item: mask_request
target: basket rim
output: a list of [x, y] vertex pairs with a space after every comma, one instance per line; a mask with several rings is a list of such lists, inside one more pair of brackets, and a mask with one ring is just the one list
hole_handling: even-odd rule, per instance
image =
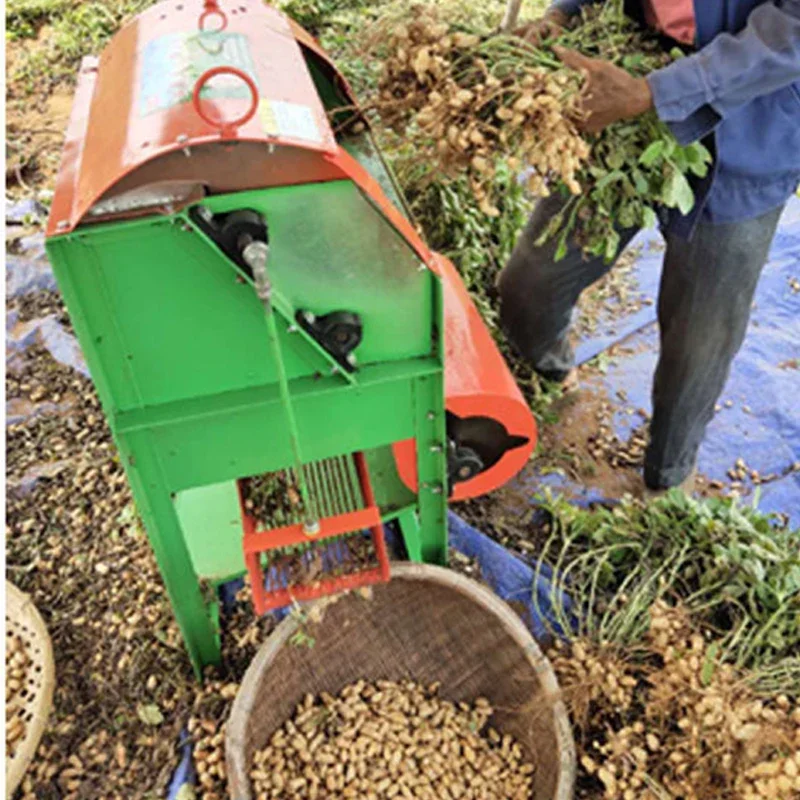
[[19, 785], [35, 754], [46, 727], [51, 708], [55, 682], [55, 671], [52, 644], [49, 633], [39, 612], [31, 597], [6, 579], [6, 619], [33, 630], [34, 638], [41, 649], [41, 660], [42, 672], [40, 689], [31, 704], [34, 717], [28, 724], [24, 738], [20, 741], [16, 754], [12, 759], [6, 759], [6, 796], [10, 797]]
[[[559, 779], [553, 800], [572, 800], [576, 771], [576, 753], [573, 735], [566, 707], [552, 666], [527, 627], [509, 605], [485, 585], [445, 567], [407, 562], [391, 562], [391, 580], [430, 580], [469, 596], [495, 614], [502, 627], [520, 647], [536, 673], [545, 692], [553, 698], [552, 709], [559, 755]], [[257, 685], [265, 664], [272, 660], [297, 630], [300, 623], [296, 616], [290, 615], [281, 621], [265, 641], [248, 667], [233, 703], [227, 720], [225, 740], [226, 767], [230, 797], [234, 800], [252, 800], [249, 767], [245, 759], [246, 724], [255, 703]], [[313, 608], [316, 603], [311, 603], [306, 608]], [[241, 790], [234, 794], [237, 784]]]

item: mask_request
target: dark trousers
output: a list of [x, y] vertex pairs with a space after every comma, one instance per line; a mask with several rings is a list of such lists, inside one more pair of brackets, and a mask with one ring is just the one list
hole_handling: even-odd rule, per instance
[[[661, 352], [655, 375], [650, 440], [645, 459], [645, 484], [653, 490], [679, 485], [693, 469], [700, 444], [728, 376], [730, 365], [744, 338], [756, 286], [783, 208], [778, 208], [754, 219], [726, 225], [701, 222], [690, 241], [666, 234], [666, 249], [658, 303]], [[555, 263], [553, 242], [537, 247], [535, 242], [564, 201], [550, 197], [538, 204], [499, 279], [502, 324], [513, 346], [542, 376], [561, 381], [575, 363], [568, 337], [571, 316], [581, 292], [611, 269], [601, 258], [585, 258], [574, 245], [563, 259]], [[632, 240], [636, 230], [621, 231], [621, 251]]]

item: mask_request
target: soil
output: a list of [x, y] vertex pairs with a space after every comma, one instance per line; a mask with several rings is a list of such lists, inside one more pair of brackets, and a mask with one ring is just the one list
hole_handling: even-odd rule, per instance
[[7, 193], [14, 197], [30, 196], [32, 191], [44, 188], [52, 189], [59, 166], [64, 137], [72, 106], [73, 87], [59, 87], [50, 95], [42, 99], [27, 97], [23, 99], [10, 99], [7, 106], [6, 151], [7, 155], [6, 168]]
[[652, 300], [645, 298], [641, 293], [633, 269], [641, 251], [639, 247], [631, 247], [624, 251], [611, 270], [601, 279], [583, 293], [578, 304], [574, 329], [575, 335], [582, 336], [595, 332], [601, 320], [608, 322], [622, 318], [639, 310], [645, 304], [651, 304]]
[[[17, 408], [42, 412], [7, 428], [7, 465], [8, 479], [6, 549], [8, 578], [32, 596], [50, 632], [56, 660], [57, 681], [51, 722], [18, 796], [31, 800], [94, 800], [99, 797], [126, 800], [162, 797], [177, 762], [176, 744], [191, 712], [222, 685], [239, 678], [271, 627], [270, 618], [254, 618], [249, 604], [225, 619], [225, 669], [203, 689], [194, 679], [152, 552], [133, 507], [127, 483], [91, 382], [55, 361], [43, 348], [31, 347], [11, 363], [6, 376], [7, 399]], [[24, 314], [26, 307], [11, 299], [9, 307]]]

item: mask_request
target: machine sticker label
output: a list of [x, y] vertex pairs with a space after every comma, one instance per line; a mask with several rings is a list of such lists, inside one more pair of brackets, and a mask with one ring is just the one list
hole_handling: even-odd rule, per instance
[[[219, 66], [236, 67], [249, 75], [258, 86], [254, 65], [246, 35], [213, 31], [199, 31], [190, 33], [172, 33], [148, 42], [140, 62], [142, 64], [139, 89], [139, 114], [144, 116], [190, 102], [196, 82], [207, 69]], [[221, 74], [212, 79], [201, 91], [201, 97], [206, 99], [229, 98], [250, 98], [250, 90], [239, 77]]]
[[311, 107], [289, 102], [262, 99], [259, 104], [259, 116], [265, 133], [272, 136], [279, 136], [307, 141], [319, 144], [323, 141], [322, 135]]

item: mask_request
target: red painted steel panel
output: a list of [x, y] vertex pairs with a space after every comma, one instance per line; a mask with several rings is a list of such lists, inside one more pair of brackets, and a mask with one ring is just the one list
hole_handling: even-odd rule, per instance
[[[226, 76], [227, 85], [208, 84], [212, 95], [201, 98], [205, 119], [194, 109], [191, 97], [198, 79], [210, 68], [222, 65], [240, 69], [251, 77], [258, 91], [257, 108], [251, 119], [226, 135], [225, 142], [257, 142], [274, 148], [272, 173], [280, 184], [288, 183], [294, 160], [290, 151], [297, 148], [318, 153], [317, 170], [306, 170], [305, 181], [337, 178], [321, 154], [337, 152], [335, 139], [288, 18], [258, 0], [223, 0], [220, 7], [227, 21], [224, 31], [206, 34], [197, 29], [203, 6], [197, 2], [169, 0], [144, 11], [115, 35], [95, 66], [82, 70], [54, 199], [48, 235], [71, 231], [94, 203], [123, 178], [144, 165], [174, 152], [191, 152], [191, 146], [220, 142], [225, 122], [244, 116], [253, 100], [250, 88], [237, 77]], [[202, 182], [203, 174], [193, 176]]]
[[[441, 255], [435, 254], [433, 260], [443, 283], [445, 327], [445, 408], [460, 417], [487, 417], [501, 423], [510, 435], [528, 438], [527, 443], [505, 453], [495, 465], [471, 479], [455, 485], [452, 500], [466, 499], [484, 494], [504, 484], [520, 471], [530, 458], [537, 440], [536, 424], [529, 407], [453, 264]], [[414, 491], [417, 487], [416, 460], [416, 447], [413, 439], [394, 445], [394, 454], [401, 480]]]

